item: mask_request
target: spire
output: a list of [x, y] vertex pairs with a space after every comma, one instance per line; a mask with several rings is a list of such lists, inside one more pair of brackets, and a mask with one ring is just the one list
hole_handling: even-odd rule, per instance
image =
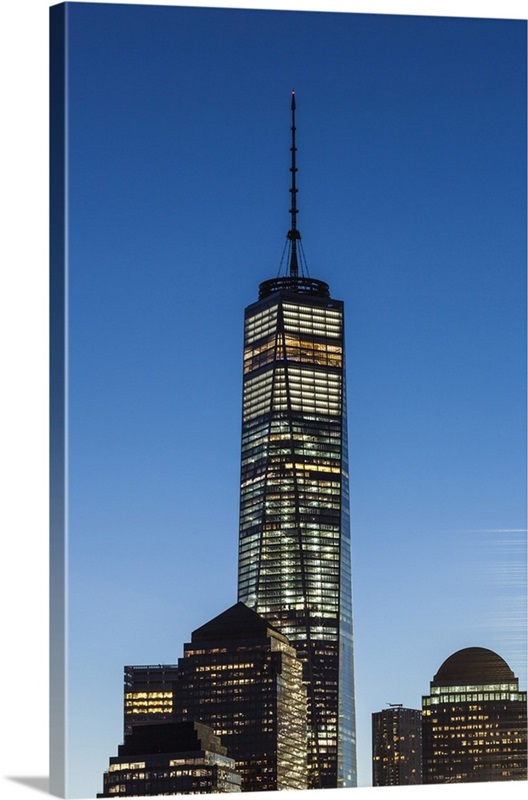
[[[297, 228], [297, 210], [296, 197], [297, 193], [296, 178], [297, 169], [296, 165], [295, 114], [296, 107], [294, 90], [291, 94], [291, 186], [290, 190], [291, 196], [291, 226], [288, 232], [276, 278], [262, 282], [259, 287], [259, 299], [263, 299], [278, 291], [285, 291], [297, 294], [308, 294], [324, 298], [330, 298], [329, 287], [327, 283], [310, 277], [303, 251], [300, 233]], [[281, 272], [288, 247], [289, 242], [289, 266], [285, 274], [281, 276]], [[299, 264], [301, 268], [301, 275], [299, 275]]]
[[301, 237], [297, 227], [297, 216], [298, 210], [296, 206], [296, 197], [297, 193], [296, 182], [296, 152], [295, 135], [296, 131], [295, 120], [295, 111], [296, 107], [295, 100], [295, 91], [291, 92], [291, 116], [292, 120], [291, 129], [292, 136], [291, 155], [291, 165], [290, 170], [292, 178], [290, 191], [291, 195], [291, 206], [290, 210], [291, 218], [291, 227], [288, 232], [287, 237], [291, 243], [289, 273], [292, 278], [298, 278], [298, 265], [297, 242]]

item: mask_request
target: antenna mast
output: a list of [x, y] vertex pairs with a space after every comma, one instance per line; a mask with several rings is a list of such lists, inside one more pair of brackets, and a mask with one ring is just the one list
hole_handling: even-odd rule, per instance
[[[284, 291], [297, 294], [309, 294], [323, 298], [330, 298], [329, 284], [309, 277], [301, 241], [301, 235], [297, 228], [297, 210], [296, 159], [295, 93], [292, 89], [291, 96], [291, 186], [290, 190], [291, 198], [291, 206], [289, 211], [291, 216], [291, 226], [286, 238], [281, 258], [277, 277], [263, 282], [259, 286], [259, 300], [269, 296], [278, 291]], [[289, 246], [288, 258], [289, 264], [285, 275], [281, 275], [285, 255]], [[301, 274], [299, 276], [299, 265]]]
[[291, 194], [291, 206], [290, 210], [291, 218], [291, 227], [286, 237], [291, 241], [291, 247], [289, 271], [292, 278], [298, 278], [298, 267], [297, 242], [301, 237], [297, 227], [297, 216], [298, 210], [296, 206], [296, 197], [297, 193], [296, 182], [296, 174], [297, 170], [296, 163], [296, 152], [295, 135], [296, 131], [295, 120], [295, 92], [292, 91], [291, 107], [292, 117], [291, 134], [292, 132], [291, 159], [291, 164], [290, 171], [292, 176], [290, 192]]

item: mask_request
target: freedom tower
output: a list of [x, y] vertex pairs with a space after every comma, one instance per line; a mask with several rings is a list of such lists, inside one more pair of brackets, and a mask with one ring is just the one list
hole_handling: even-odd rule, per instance
[[245, 309], [238, 599], [280, 628], [301, 657], [308, 698], [308, 779], [310, 788], [348, 787], [357, 784], [356, 757], [350, 538], [343, 302], [331, 298], [328, 283], [308, 277], [297, 221], [295, 94], [291, 97], [291, 226], [286, 238], [289, 249], [287, 274], [260, 283], [258, 300]]

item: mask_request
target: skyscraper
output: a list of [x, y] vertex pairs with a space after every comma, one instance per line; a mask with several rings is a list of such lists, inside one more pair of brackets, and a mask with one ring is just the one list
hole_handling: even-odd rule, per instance
[[302, 660], [308, 692], [309, 743], [309, 785], [314, 788], [356, 786], [355, 722], [349, 505], [343, 301], [331, 298], [328, 283], [308, 277], [297, 221], [295, 94], [291, 97], [291, 225], [287, 237], [289, 248], [288, 274], [260, 283], [259, 299], [245, 310], [238, 598], [277, 626], [289, 638]]
[[519, 682], [506, 662], [499, 655], [485, 648], [473, 647], [458, 651], [444, 661], [430, 685], [430, 694], [422, 698], [423, 778], [424, 783], [527, 780], [527, 694], [519, 689]]
[[302, 679], [302, 664], [285, 636], [243, 603], [237, 603], [193, 632], [191, 642], [184, 646], [184, 657], [179, 659], [177, 679], [173, 682], [174, 720], [200, 722], [209, 726], [220, 737], [242, 778], [242, 791], [307, 789], [306, 691]]
[[421, 711], [407, 708], [397, 704], [381, 711], [372, 713], [372, 770], [373, 786], [409, 785], [422, 783]]

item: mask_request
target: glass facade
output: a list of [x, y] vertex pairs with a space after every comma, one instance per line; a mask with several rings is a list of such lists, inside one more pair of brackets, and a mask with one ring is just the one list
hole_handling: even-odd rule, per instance
[[287, 278], [262, 283], [259, 301], [245, 309], [238, 593], [238, 599], [275, 624], [288, 638], [302, 660], [308, 692], [309, 746], [309, 786], [319, 788], [356, 785], [355, 728], [350, 548], [343, 311], [343, 302], [329, 298], [326, 283]]

